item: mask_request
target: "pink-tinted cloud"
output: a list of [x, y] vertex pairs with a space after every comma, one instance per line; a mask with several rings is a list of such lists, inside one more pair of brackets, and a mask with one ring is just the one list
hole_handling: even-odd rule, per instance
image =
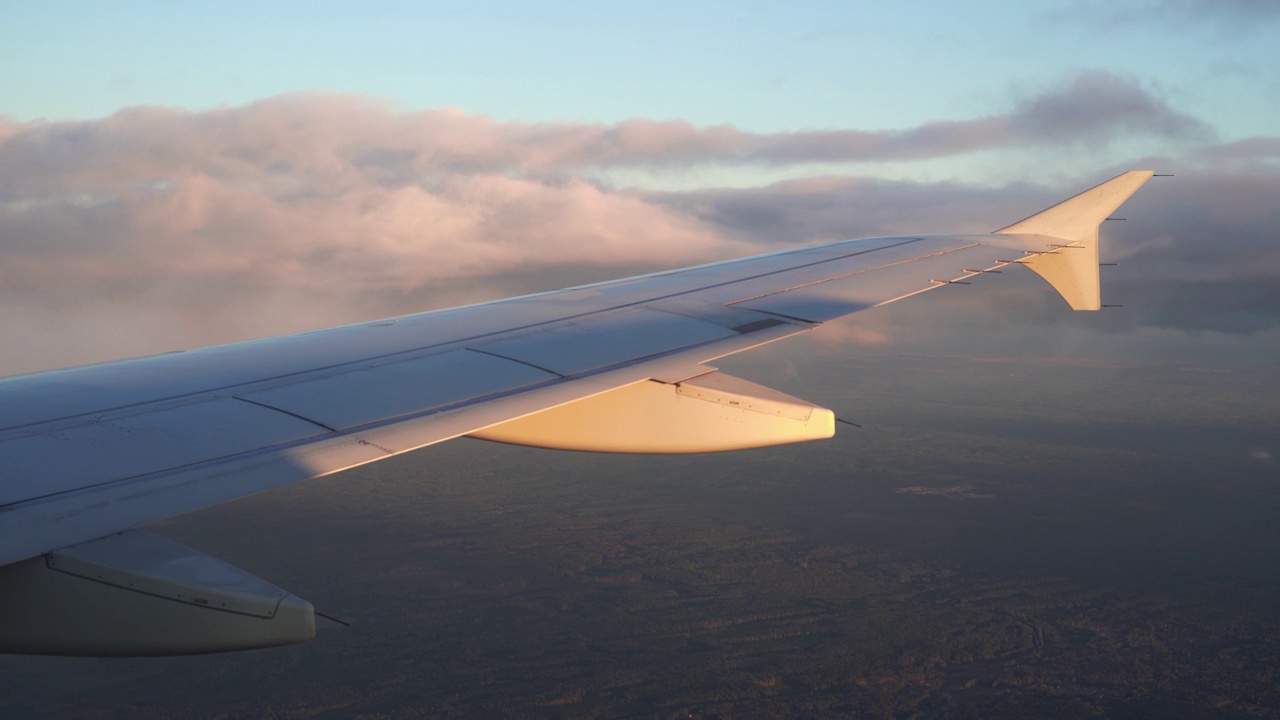
[[[892, 182], [870, 178], [823, 177], [740, 191], [712, 190], [662, 194], [620, 191], [581, 178], [609, 168], [708, 164], [782, 165], [815, 161], [920, 159], [1006, 146], [1101, 141], [1137, 130], [1183, 138], [1201, 130], [1131, 81], [1092, 73], [1017, 105], [1005, 115], [937, 122], [893, 132], [852, 130], [759, 134], [727, 126], [700, 128], [678, 121], [633, 120], [614, 124], [504, 122], [451, 109], [407, 113], [365, 97], [295, 94], [237, 107], [198, 111], [134, 107], [97, 121], [16, 123], [0, 120], [0, 322], [7, 335], [0, 353], [0, 374], [218, 342], [390, 315], [757, 252], [767, 246], [901, 231], [990, 229], [993, 219], [1020, 217], [1049, 193], [1033, 186], [991, 190], [959, 185]], [[1076, 104], [1069, 123], [1054, 110]], [[864, 332], [862, 342], [888, 341]]]
[[[0, 353], [0, 373], [177, 348], [413, 311], [441, 304], [491, 299], [513, 290], [554, 289], [523, 279], [568, 267], [570, 282], [623, 268], [637, 272], [749, 253], [755, 248], [676, 210], [568, 176], [537, 177], [521, 171], [517, 154], [529, 161], [536, 153], [506, 146], [488, 130], [493, 121], [450, 111], [403, 115], [356, 97], [289, 97], [241, 108], [194, 112], [147, 108], [125, 111], [97, 122], [9, 124], [0, 147], [0, 302], [9, 340]], [[88, 333], [76, 351], [31, 353], [60, 328], [74, 336], [56, 343], [65, 350], [76, 342], [74, 327], [115, 326], [118, 333]], [[442, 135], [416, 147], [421, 157], [404, 167], [386, 159], [393, 149], [406, 155], [411, 133]], [[20, 342], [22, 332], [40, 334], [43, 342]], [[156, 332], [123, 330], [122, 323]]]
[[1005, 147], [1104, 142], [1131, 134], [1177, 138], [1206, 136], [1210, 131], [1201, 122], [1178, 112], [1133, 79], [1092, 71], [1019, 102], [1006, 113], [971, 119], [938, 121], [900, 130], [820, 130], [765, 134], [748, 132], [728, 125], [699, 128], [682, 121], [629, 120], [613, 124], [503, 122], [453, 109], [401, 113], [387, 104], [361, 96], [307, 94], [287, 95], [243, 106], [195, 112], [161, 107], [130, 108], [98, 121], [14, 123], [0, 120], [0, 158], [11, 171], [0, 174], [0, 193], [7, 197], [45, 196], [51, 185], [109, 188], [112, 195], [125, 187], [153, 188], [177, 175], [206, 175], [219, 180], [252, 182], [256, 190], [275, 197], [324, 196], [364, 185], [429, 184], [458, 173], [551, 174], [624, 166], [676, 166], [743, 163], [773, 165], [812, 162], [891, 161], [935, 158]]

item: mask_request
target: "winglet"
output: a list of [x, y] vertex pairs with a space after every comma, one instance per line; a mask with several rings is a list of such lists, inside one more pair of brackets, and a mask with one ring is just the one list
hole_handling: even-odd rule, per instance
[[1021, 261], [1049, 282], [1075, 310], [1096, 310], [1101, 309], [1098, 237], [1099, 225], [1153, 175], [1153, 171], [1129, 171], [1026, 219], [996, 231], [998, 235], [1047, 236], [1049, 251], [1033, 255]]

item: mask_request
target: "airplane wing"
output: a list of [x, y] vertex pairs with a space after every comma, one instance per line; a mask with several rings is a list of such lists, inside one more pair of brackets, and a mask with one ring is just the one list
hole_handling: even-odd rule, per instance
[[716, 371], [715, 359], [813, 329], [829, 320], [1014, 265], [1025, 265], [1045, 278], [1077, 310], [1099, 309], [1098, 225], [1153, 174], [1132, 170], [1021, 222], [989, 234], [885, 237], [838, 242], [472, 306], [288, 336], [0, 380], [0, 651], [100, 655], [173, 654], [230, 650], [310, 640], [315, 624], [310, 604], [222, 562], [132, 528], [297, 481], [325, 475], [464, 435], [524, 445], [608, 452], [704, 452], [819, 439], [835, 432], [832, 411]]

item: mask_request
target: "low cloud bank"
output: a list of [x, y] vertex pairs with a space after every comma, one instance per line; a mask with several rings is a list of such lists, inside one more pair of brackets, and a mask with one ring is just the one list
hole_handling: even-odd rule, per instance
[[504, 122], [454, 109], [401, 112], [378, 100], [355, 95], [291, 94], [242, 106], [195, 112], [163, 107], [132, 107], [102, 120], [19, 124], [0, 122], [0, 158], [9, 170], [0, 175], [0, 190], [7, 195], [42, 196], [54, 188], [82, 186], [115, 190], [123, 186], [160, 187], [178, 172], [230, 181], [252, 180], [259, 191], [277, 197], [336, 193], [362, 185], [425, 185], [454, 175], [490, 173], [544, 175], [604, 168], [724, 164], [789, 165], [794, 163], [921, 160], [1003, 148], [1040, 147], [1087, 142], [1094, 145], [1133, 136], [1200, 141], [1213, 136], [1211, 127], [1177, 111], [1135, 79], [1094, 70], [1015, 103], [1007, 112], [973, 119], [936, 121], [901, 130], [816, 130], [761, 134], [726, 125], [699, 128], [683, 121], [629, 120], [613, 124]]
[[[1154, 179], [1121, 210], [1127, 221], [1108, 223], [1103, 227], [1104, 259], [1122, 262], [1122, 267], [1106, 273], [1103, 289], [1111, 299], [1124, 299], [1128, 324], [1102, 326], [1115, 330], [1136, 325], [1177, 329], [1190, 332], [1257, 333], [1280, 325], [1280, 202], [1280, 169], [1265, 165], [1208, 168], [1167, 159], [1147, 160], [1176, 177]], [[1105, 172], [1072, 188], [1050, 188], [1027, 185], [992, 188], [949, 183], [916, 183], [869, 178], [834, 177], [785, 182], [765, 187], [650, 194], [652, 200], [692, 215], [730, 235], [763, 242], [781, 237], [814, 241], [915, 232], [989, 232], [1058, 201], [1108, 176]], [[1057, 303], [1046, 303], [1044, 321], [1053, 322]]]

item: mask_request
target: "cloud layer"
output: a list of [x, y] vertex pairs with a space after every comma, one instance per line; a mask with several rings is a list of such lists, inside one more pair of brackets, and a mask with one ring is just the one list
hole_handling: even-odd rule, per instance
[[[1028, 186], [993, 189], [953, 183], [912, 183], [865, 177], [820, 177], [747, 189], [652, 193], [610, 188], [586, 179], [617, 168], [681, 168], [704, 165], [773, 167], [853, 161], [911, 161], [1001, 149], [1094, 146], [1139, 133], [1191, 148], [1193, 166], [1214, 168], [1162, 189], [1133, 253], [1156, 278], [1174, 276], [1193, 285], [1206, 301], [1186, 309], [1186, 295], [1166, 298], [1143, 322], [1195, 329], [1232, 314], [1231, 330], [1248, 331], [1275, 323], [1275, 250], [1262, 239], [1262, 228], [1275, 227], [1280, 181], [1270, 162], [1280, 141], [1269, 137], [1207, 147], [1213, 130], [1173, 109], [1133, 80], [1094, 71], [1018, 103], [1004, 114], [882, 131], [843, 130], [758, 134], [727, 126], [700, 128], [678, 121], [632, 120], [614, 124], [504, 122], [451, 109], [404, 113], [367, 97], [293, 94], [244, 106], [195, 112], [153, 107], [131, 108], [95, 122], [0, 123], [0, 320], [10, 341], [0, 353], [0, 374], [305, 329], [744, 254], [778, 245], [906, 231], [987, 230], [1060, 198], [1063, 189]], [[1242, 311], [1232, 285], [1240, 272], [1256, 287]]]
[[[1103, 230], [1105, 260], [1122, 261], [1123, 268], [1106, 273], [1105, 290], [1110, 299], [1124, 299], [1130, 324], [1197, 332], [1257, 333], [1280, 325], [1280, 215], [1280, 168], [1264, 163], [1210, 168], [1166, 158], [1144, 162], [1176, 177], [1155, 179], [1123, 207], [1127, 222], [1107, 224]], [[736, 237], [772, 238], [791, 235], [817, 240], [917, 232], [988, 232], [1065, 198], [1079, 188], [1051, 188], [1027, 185], [992, 188], [951, 183], [916, 183], [860, 177], [829, 177], [784, 182], [760, 188], [704, 190], [650, 195], [655, 202], [670, 205]], [[1054, 297], [1041, 293], [1047, 313], [1037, 321], [1063, 321]], [[1107, 178], [1105, 170], [1087, 183]], [[1209, 149], [1204, 154], [1216, 157], [1222, 154]]]

